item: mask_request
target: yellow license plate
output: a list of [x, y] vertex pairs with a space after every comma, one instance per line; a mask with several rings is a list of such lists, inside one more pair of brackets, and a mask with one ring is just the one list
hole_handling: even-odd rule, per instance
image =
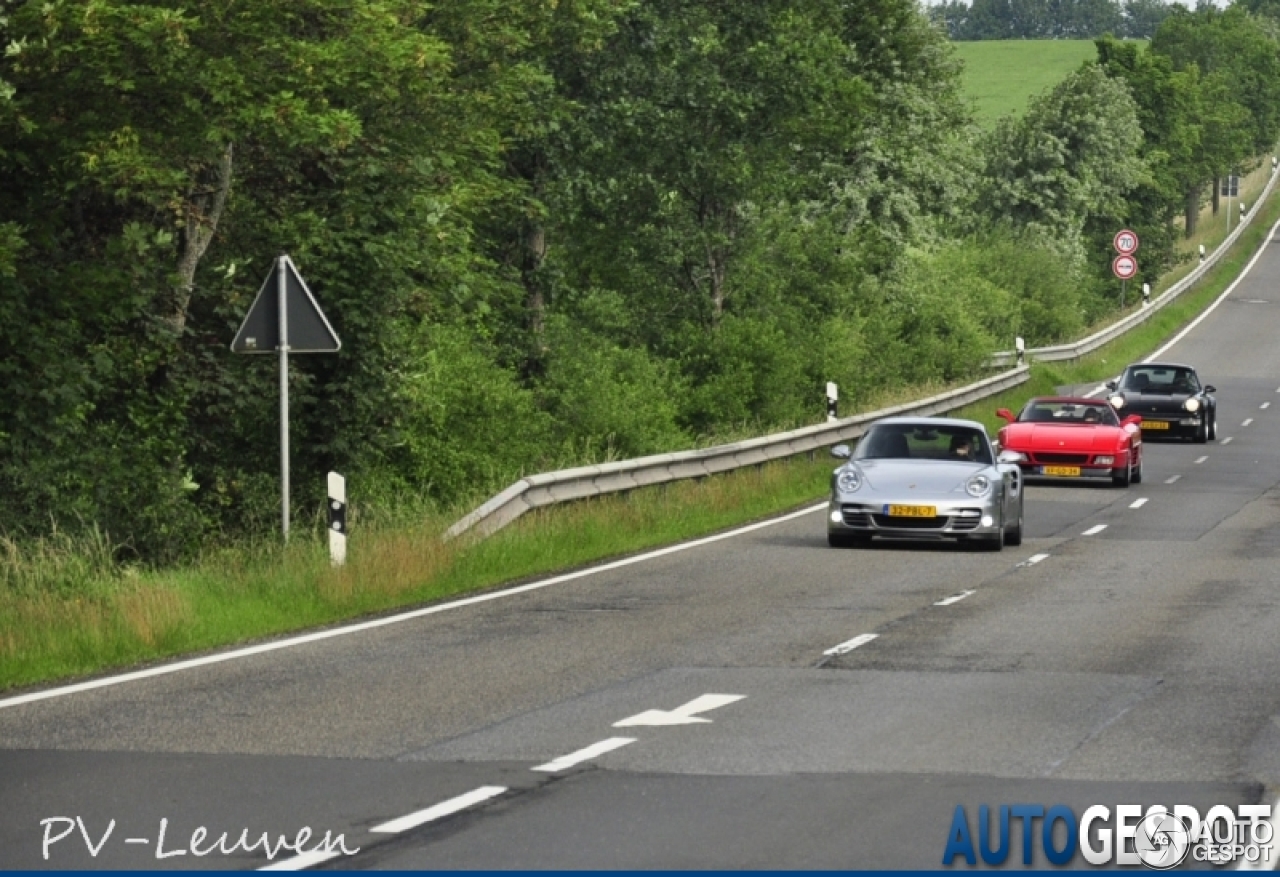
[[936, 507], [932, 506], [902, 505], [886, 505], [886, 514], [889, 516], [900, 517], [936, 517]]
[[1043, 475], [1050, 476], [1079, 477], [1081, 474], [1081, 468], [1076, 466], [1043, 466]]
[[1170, 427], [1170, 423], [1165, 421], [1151, 420], [1143, 420], [1140, 425], [1142, 430], [1168, 430]]

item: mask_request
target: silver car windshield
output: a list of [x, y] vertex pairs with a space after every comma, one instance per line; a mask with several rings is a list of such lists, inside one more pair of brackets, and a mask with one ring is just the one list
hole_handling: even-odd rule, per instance
[[973, 462], [990, 465], [993, 460], [992, 450], [983, 432], [969, 427], [944, 425], [904, 424], [881, 424], [872, 427], [859, 442], [851, 456], [855, 459], [899, 459]]

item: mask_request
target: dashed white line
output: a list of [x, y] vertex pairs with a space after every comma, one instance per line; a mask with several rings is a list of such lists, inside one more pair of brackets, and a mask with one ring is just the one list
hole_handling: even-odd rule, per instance
[[1095, 535], [1106, 529], [1108, 525], [1104, 524], [1099, 524], [1090, 528], [1082, 533], [1083, 536], [1088, 536]]
[[1164, 481], [1165, 484], [1172, 484], [1177, 482], [1181, 477], [1181, 475], [1174, 475]]
[[1050, 555], [1046, 553], [1042, 554], [1036, 554], [1031, 556], [1031, 557], [1017, 565], [1019, 567], [1025, 567], [1034, 565], [1048, 558]]
[[1242, 422], [1241, 426], [1246, 427], [1253, 422], [1253, 418], [1247, 418]]
[[860, 635], [823, 652], [824, 655], [840, 655], [846, 653], [855, 649], [878, 638], [878, 634], [871, 633]]
[[1147, 498], [1141, 498], [1136, 500], [1130, 504], [1129, 508], [1134, 509], [1140, 508], [1150, 500]]
[[1208, 459], [1208, 455], [1204, 455], [1194, 460], [1194, 464], [1200, 464], [1204, 462]]
[[1269, 407], [1271, 403], [1269, 402], [1265, 402], [1260, 405], [1260, 409], [1266, 410], [1265, 409], [1269, 408]]
[[607, 739], [544, 764], [532, 768], [532, 770], [544, 772], [556, 772], [635, 742], [636, 738], [615, 737]]
[[1233, 439], [1233, 437], [1229, 436], [1220, 441], [1220, 444], [1225, 445], [1230, 443]]
[[419, 811], [414, 812], [381, 824], [369, 830], [373, 833], [399, 833], [453, 814], [479, 803], [486, 801], [506, 792], [507, 787], [483, 786], [472, 791]]
[[975, 593], [975, 590], [969, 589], [971, 590], [966, 590], [959, 594], [951, 596], [936, 602], [932, 605], [939, 606], [948, 606], [958, 602]]
[[317, 849], [256, 869], [260, 871], [294, 871], [303, 870], [336, 858], [344, 853], [338, 850]]
[[451, 610], [529, 592], [694, 548], [799, 518], [828, 508], [828, 503], [824, 502], [785, 515], [718, 534], [659, 549], [616, 561], [518, 586], [367, 621], [211, 655], [179, 661], [174, 663], [1, 699], [0, 709], [83, 692], [239, 659], [370, 630]]

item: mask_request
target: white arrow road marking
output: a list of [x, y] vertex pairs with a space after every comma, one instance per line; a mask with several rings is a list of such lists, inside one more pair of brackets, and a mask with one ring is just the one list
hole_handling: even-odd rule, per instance
[[1136, 500], [1129, 506], [1131, 509], [1135, 509], [1140, 508], [1148, 502], [1148, 498], [1141, 498]]
[[880, 635], [872, 633], [873, 634], [863, 634], [829, 649], [824, 651], [823, 655], [837, 655], [844, 654], [876, 639]]
[[617, 737], [604, 740], [576, 752], [563, 756], [552, 761], [532, 768], [532, 770], [546, 772], [556, 772], [635, 742], [636, 738]]
[[1104, 524], [1099, 524], [1083, 532], [1082, 535], [1087, 536], [1095, 535], [1106, 529], [1108, 525]]
[[1253, 422], [1253, 418], [1247, 418], [1241, 423], [1242, 427], [1246, 427]]
[[399, 833], [453, 814], [474, 805], [488, 800], [506, 792], [507, 787], [485, 786], [430, 807], [389, 821], [374, 827], [370, 831], [374, 833]]
[[934, 606], [949, 606], [962, 600], [976, 592], [975, 590], [969, 589], [971, 590], [966, 590], [959, 594], [951, 596], [939, 601], [935, 602]]
[[1194, 461], [1194, 464], [1200, 464], [1207, 460], [1209, 456], [1205, 455], [1198, 458]]
[[671, 711], [649, 710], [615, 723], [613, 727], [648, 726], [666, 726], [699, 723], [710, 723], [710, 719], [699, 717], [695, 714], [718, 708], [745, 698], [741, 695], [705, 694]]
[[295, 857], [261, 867], [258, 871], [292, 871], [303, 870], [330, 860], [343, 854], [339, 851], [332, 851], [320, 849], [307, 852]]
[[1172, 484], [1177, 482], [1181, 477], [1181, 475], [1174, 475], [1164, 481], [1165, 484]]
[[1016, 565], [1019, 567], [1027, 567], [1038, 563], [1046, 559], [1051, 555], [1048, 554], [1037, 554]]

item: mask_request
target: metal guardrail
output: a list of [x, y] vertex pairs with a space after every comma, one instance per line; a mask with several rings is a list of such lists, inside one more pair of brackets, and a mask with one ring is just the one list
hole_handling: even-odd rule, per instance
[[[1146, 306], [1111, 325], [1075, 343], [1027, 349], [1024, 354], [1026, 359], [1040, 361], [1073, 361], [1096, 350], [1149, 319], [1157, 312], [1190, 288], [1212, 269], [1249, 225], [1276, 184], [1279, 175], [1274, 168], [1270, 179], [1255, 203], [1254, 209], [1249, 211], [1234, 231], [1190, 273], [1154, 299]], [[1016, 351], [1002, 351], [992, 355], [986, 364], [993, 368], [1006, 368], [1017, 362]]]
[[996, 394], [1029, 380], [1029, 366], [1021, 366], [960, 388], [914, 402], [790, 431], [718, 446], [538, 474], [522, 478], [457, 522], [445, 534], [451, 539], [471, 530], [484, 537], [506, 526], [528, 510], [568, 500], [624, 491], [649, 485], [699, 477], [796, 455], [860, 437], [868, 423], [892, 415], [930, 415], [943, 413]]
[[[699, 477], [792, 456], [860, 437], [866, 424], [890, 415], [937, 415], [998, 393], [1029, 380], [1029, 366], [1021, 364], [979, 382], [919, 401], [796, 430], [719, 446], [537, 474], [522, 478], [455, 523], [445, 534], [447, 540], [471, 531], [484, 537], [506, 526], [528, 510], [565, 501], [623, 491], [654, 484]], [[1041, 361], [1074, 360], [1097, 349], [1145, 321], [1201, 279], [1217, 263], [1248, 225], [1276, 184], [1279, 173], [1275, 170], [1255, 205], [1237, 228], [1194, 270], [1140, 310], [1076, 343], [1025, 350], [1025, 357]], [[987, 366], [1009, 368], [1018, 362], [1014, 350], [993, 354]]]

